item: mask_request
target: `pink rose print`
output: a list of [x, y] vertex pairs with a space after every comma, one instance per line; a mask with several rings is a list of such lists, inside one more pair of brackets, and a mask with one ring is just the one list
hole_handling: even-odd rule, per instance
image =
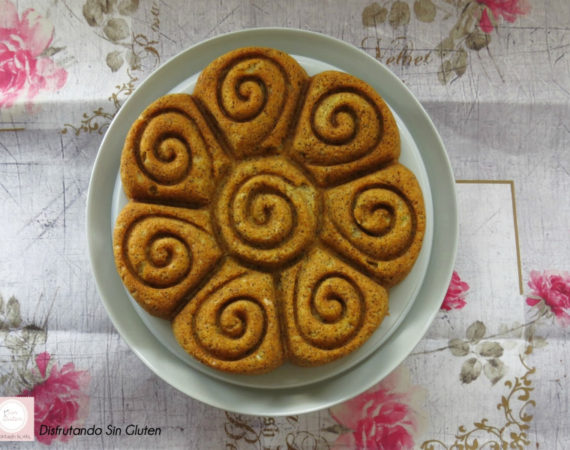
[[548, 305], [555, 316], [559, 324], [565, 327], [570, 325], [570, 273], [566, 272], [545, 271], [541, 273], [537, 271], [531, 271], [528, 285], [532, 290], [532, 297], [528, 297], [526, 301], [528, 305], [534, 306], [542, 300]]
[[459, 309], [463, 308], [466, 304], [464, 297], [470, 287], [466, 282], [462, 281], [456, 271], [454, 271], [452, 277], [449, 287], [442, 304], [441, 307], [442, 310], [449, 311], [453, 309]]
[[333, 444], [333, 449], [409, 449], [414, 448], [416, 439], [424, 430], [427, 422], [427, 416], [421, 407], [425, 396], [425, 390], [421, 387], [411, 385], [409, 370], [404, 366], [400, 366], [381, 382], [363, 394], [340, 405], [330, 408], [331, 416], [340, 424], [350, 429], [349, 432], [341, 434]]
[[67, 442], [73, 436], [60, 434], [52, 436], [48, 434], [40, 435], [40, 425], [65, 428], [74, 425], [86, 417], [89, 399], [86, 392], [90, 379], [88, 372], [84, 371], [76, 371], [73, 363], [67, 363], [60, 369], [54, 363], [48, 373], [48, 364], [51, 358], [48, 352], [43, 352], [36, 357], [37, 368], [44, 380], [29, 390], [22, 391], [20, 396], [34, 396], [35, 420], [35, 436], [38, 441], [50, 445], [55, 438]]
[[[503, 17], [507, 22], [514, 23], [518, 15], [524, 15], [530, 12], [530, 6], [527, 2], [527, 0], [476, 0], [481, 4], [486, 6], [483, 10], [479, 24], [482, 31], [486, 33], [491, 33], [494, 27], [498, 23], [499, 17]], [[490, 11], [492, 18], [488, 15]]]
[[26, 10], [20, 19], [15, 5], [10, 0], [0, 0], [0, 107], [8, 108], [21, 99], [29, 102], [41, 91], [56, 91], [65, 85], [67, 73], [64, 69], [57, 66], [49, 57], [41, 56], [51, 43], [54, 35], [54, 28], [52, 24], [42, 17], [33, 9]]

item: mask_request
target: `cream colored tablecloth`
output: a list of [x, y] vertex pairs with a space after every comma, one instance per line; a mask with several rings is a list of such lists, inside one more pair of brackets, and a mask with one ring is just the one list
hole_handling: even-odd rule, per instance
[[[0, 262], [0, 396], [35, 396], [36, 443], [23, 445], [100, 448], [293, 449], [326, 448], [569, 448], [568, 395], [570, 308], [570, 3], [565, 0], [494, 0], [260, 1], [0, 0]], [[402, 79], [425, 107], [443, 138], [455, 173], [460, 222], [459, 248], [453, 280], [441, 309], [425, 337], [393, 373], [374, 388], [351, 401], [320, 412], [290, 417], [249, 417], [226, 412], [188, 398], [154, 375], [131, 351], [114, 328], [98, 295], [88, 260], [84, 212], [91, 169], [105, 131], [126, 98], [159, 65], [189, 46], [225, 32], [261, 26], [294, 27], [334, 36], [374, 56]], [[38, 435], [40, 425], [103, 428], [102, 436]], [[105, 435], [109, 425], [121, 430], [121, 435]], [[128, 434], [127, 426], [138, 425], [135, 435]], [[149, 435], [149, 429], [161, 429], [158, 436]]]

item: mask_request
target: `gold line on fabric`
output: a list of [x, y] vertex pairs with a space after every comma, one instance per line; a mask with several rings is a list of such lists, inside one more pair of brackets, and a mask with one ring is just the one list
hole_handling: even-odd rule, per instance
[[522, 271], [521, 254], [519, 241], [519, 237], [516, 202], [514, 180], [490, 180], [475, 179], [471, 180], [454, 180], [458, 184], [505, 184], [510, 186], [512, 204], [513, 220], [515, 239], [515, 243], [517, 259], [517, 264], [519, 287], [520, 294], [523, 295], [523, 286]]

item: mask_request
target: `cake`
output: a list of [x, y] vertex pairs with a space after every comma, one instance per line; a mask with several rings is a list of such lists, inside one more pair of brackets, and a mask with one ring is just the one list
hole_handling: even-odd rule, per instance
[[310, 78], [293, 57], [276, 49], [247, 46], [215, 58], [201, 73], [192, 94], [168, 94], [149, 105], [130, 128], [121, 155], [121, 180], [129, 202], [120, 213], [115, 224], [113, 246], [118, 273], [131, 296], [150, 314], [171, 321], [173, 333], [182, 348], [203, 364], [221, 371], [243, 374], [267, 373], [287, 361], [300, 366], [320, 366], [352, 353], [371, 337], [389, 311], [389, 288], [402, 281], [411, 270], [421, 249], [426, 220], [422, 192], [414, 174], [399, 162], [400, 134], [392, 113], [380, 95], [365, 82], [345, 72], [325, 71]]

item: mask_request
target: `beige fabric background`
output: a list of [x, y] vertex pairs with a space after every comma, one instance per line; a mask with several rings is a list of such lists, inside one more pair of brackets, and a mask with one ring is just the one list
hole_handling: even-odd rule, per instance
[[[525, 302], [531, 271], [569, 271], [570, 171], [570, 4], [565, 0], [531, 0], [529, 13], [517, 15], [512, 23], [501, 19], [487, 36], [465, 20], [466, 0], [431, 0], [436, 14], [414, 11], [414, 1], [402, 1], [368, 1], [165, 1], [117, 2], [107, 15], [85, 17], [84, 6], [98, 2], [50, 0], [13, 2], [21, 14], [30, 7], [53, 24], [54, 36], [48, 56], [68, 72], [66, 84], [56, 92], [41, 91], [35, 98], [32, 112], [23, 105], [0, 109], [0, 294], [6, 303], [11, 296], [18, 300], [22, 324], [45, 326], [47, 338], [21, 359], [47, 350], [60, 367], [69, 362], [91, 376], [86, 391], [90, 401], [83, 423], [96, 426], [137, 424], [162, 427], [162, 437], [76, 437], [61, 446], [72, 448], [257, 448], [330, 448], [344, 430], [327, 410], [297, 417], [271, 418], [239, 417], [187, 398], [154, 375], [128, 348], [112, 325], [99, 298], [88, 263], [84, 211], [91, 169], [106, 126], [129, 93], [156, 67], [189, 46], [219, 34], [250, 27], [275, 26], [300, 28], [320, 32], [343, 40], [378, 58], [405, 82], [427, 110], [445, 142], [456, 177], [460, 217], [460, 239], [456, 271], [469, 286], [465, 308], [439, 313], [427, 334], [399, 370], [410, 377], [408, 385], [418, 387], [421, 422], [414, 438], [416, 447], [450, 448], [455, 443], [513, 442], [523, 423], [526, 440], [514, 442], [522, 447], [563, 448], [570, 446], [568, 423], [568, 328], [547, 314], [536, 320], [539, 311]], [[15, 356], [5, 341], [15, 330], [5, 332], [0, 343], [3, 373], [10, 373]], [[13, 395], [13, 384], [7, 379], [0, 386], [0, 395]], [[483, 367], [473, 381], [465, 382], [478, 368], [468, 368], [470, 358]], [[467, 342], [465, 351], [449, 347], [453, 338]], [[112, 17], [122, 19], [116, 29], [104, 29]], [[500, 344], [491, 350], [480, 347], [486, 341]], [[496, 407], [505, 397], [511, 411]], [[513, 391], [526, 380], [528, 391]], [[475, 37], [487, 45], [476, 51]], [[391, 14], [395, 2], [404, 12]], [[493, 358], [495, 371], [484, 369]], [[119, 3], [131, 8], [120, 14]]]

